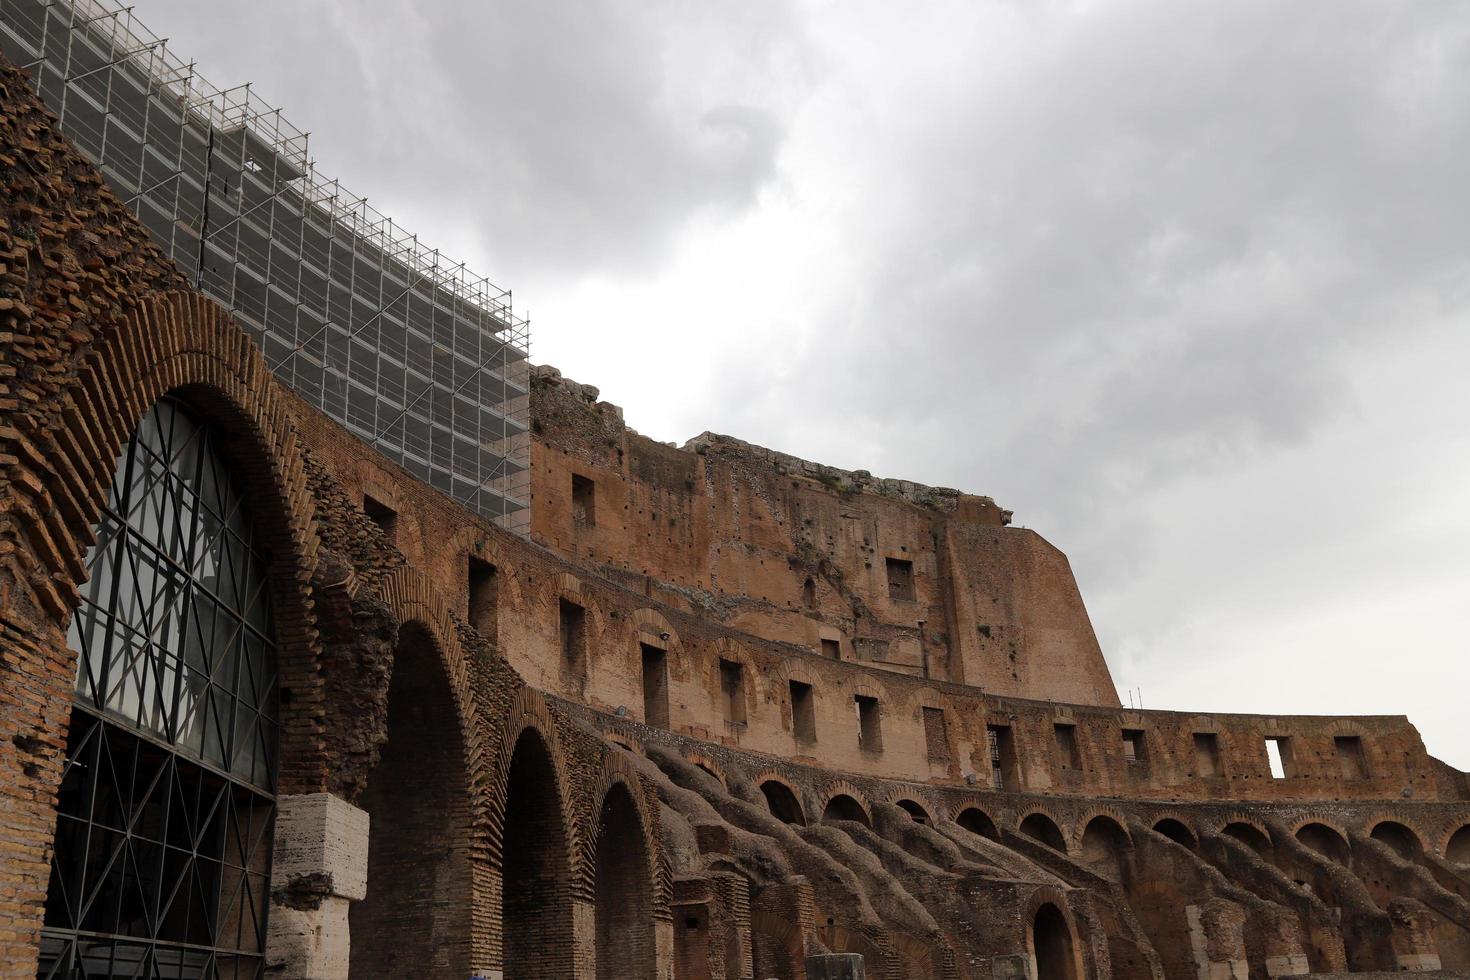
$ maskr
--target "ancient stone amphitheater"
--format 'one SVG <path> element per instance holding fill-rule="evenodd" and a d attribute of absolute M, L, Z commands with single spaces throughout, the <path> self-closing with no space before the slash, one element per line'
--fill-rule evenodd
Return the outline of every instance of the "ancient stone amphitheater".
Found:
<path fill-rule="evenodd" d="M 1064 554 L 987 498 L 833 469 L 709 434 L 678 448 L 640 437 L 595 390 L 539 368 L 532 379 L 531 530 L 509 534 L 383 457 L 276 380 L 249 337 L 159 252 L 125 203 L 62 134 L 21 69 L 0 70 L 0 822 L 0 977 L 791 978 L 857 975 L 879 978 L 1219 978 L 1470 969 L 1470 785 L 1465 774 L 1429 756 L 1407 718 L 1213 715 L 1122 708 Z"/>

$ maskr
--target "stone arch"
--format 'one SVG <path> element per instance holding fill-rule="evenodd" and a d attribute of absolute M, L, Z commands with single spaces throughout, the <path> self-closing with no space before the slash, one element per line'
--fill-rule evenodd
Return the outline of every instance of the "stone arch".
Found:
<path fill-rule="evenodd" d="M 1076 840 L 1078 858 L 1080 862 L 1106 877 L 1121 881 L 1126 864 L 1128 852 L 1132 849 L 1132 838 L 1121 821 L 1110 813 L 1102 812 L 1092 816 L 1086 822 Z"/>
<path fill-rule="evenodd" d="M 821 819 L 823 823 L 838 820 L 848 820 L 858 822 L 871 828 L 871 819 L 869 815 L 869 807 L 865 806 L 856 796 L 845 792 L 839 792 L 832 795 L 826 802 Z"/>
<path fill-rule="evenodd" d="M 605 757 L 602 777 L 590 800 L 596 812 L 595 823 L 586 838 L 592 852 L 588 861 L 594 873 L 596 976 L 599 980 L 654 980 L 658 972 L 658 945 L 655 923 L 669 921 L 671 879 L 661 861 L 656 827 L 636 776 L 616 754 Z"/>
<path fill-rule="evenodd" d="M 1314 819 L 1301 821 L 1292 834 L 1301 844 L 1323 856 L 1345 866 L 1350 862 L 1351 854 L 1347 836 L 1342 830 L 1328 823 Z"/>
<path fill-rule="evenodd" d="M 369 815 L 368 894 L 350 909 L 352 971 L 356 974 L 410 975 L 424 970 L 438 976 L 469 976 L 475 936 L 470 912 L 474 901 L 474 833 L 465 741 L 451 684 L 443 668 L 439 641 L 421 620 L 412 620 L 400 628 L 387 697 L 386 739 L 359 802 Z M 447 903 L 444 896 L 460 897 Z"/>
<path fill-rule="evenodd" d="M 915 823 L 928 824 L 932 821 L 929 812 L 920 802 L 905 796 L 894 801 L 895 805 L 906 812 Z"/>
<path fill-rule="evenodd" d="M 1220 829 L 1220 833 L 1236 840 L 1249 847 L 1262 857 L 1268 857 L 1272 850 L 1273 845 L 1269 832 L 1256 820 L 1234 817 Z"/>
<path fill-rule="evenodd" d="M 710 646 L 710 655 L 704 659 L 704 685 L 713 705 L 719 706 L 723 695 L 721 661 L 727 661 L 740 666 L 742 687 L 739 721 L 744 722 L 754 716 L 756 707 L 764 702 L 762 684 L 766 673 L 746 645 L 731 637 L 723 636 L 716 639 Z"/>
<path fill-rule="evenodd" d="M 319 637 L 310 589 L 320 543 L 303 450 L 280 393 L 259 352 L 223 309 L 195 293 L 171 292 L 149 298 L 129 314 L 101 328 L 69 384 L 48 401 L 45 412 L 8 414 L 6 420 L 14 431 L 0 436 L 0 453 L 13 459 L 0 470 L 8 487 L 11 509 L 0 522 L 0 538 L 15 546 L 0 562 L 0 591 L 9 595 L 12 616 L 35 610 L 31 625 L 59 642 L 78 600 L 78 590 L 87 577 L 84 562 L 111 485 L 115 463 L 145 413 L 166 394 L 181 399 L 242 446 L 230 452 L 237 474 L 252 497 L 252 517 L 271 555 L 281 689 L 299 709 L 296 730 L 282 726 L 280 755 L 293 760 L 293 772 L 283 772 L 283 793 L 318 788 L 324 767 L 316 747 L 320 733 Z M 294 785 L 298 772 L 309 785 Z"/>
<path fill-rule="evenodd" d="M 1451 863 L 1463 866 L 1470 866 L 1470 823 L 1460 827 L 1447 835 L 1442 850 L 1445 859 Z"/>
<path fill-rule="evenodd" d="M 800 796 L 786 779 L 772 773 L 761 775 L 758 781 L 759 788 L 766 800 L 768 808 L 772 815 L 784 823 L 804 826 L 808 823 Z"/>
<path fill-rule="evenodd" d="M 955 823 L 964 829 L 979 836 L 998 842 L 1000 838 L 998 826 L 994 819 L 984 810 L 975 806 L 968 806 L 959 811 L 954 818 Z"/>
<path fill-rule="evenodd" d="M 684 754 L 686 760 L 717 780 L 728 789 L 728 780 L 723 767 L 707 754 L 699 751 L 686 750 Z"/>
<path fill-rule="evenodd" d="M 573 899 L 591 903 L 594 895 L 577 846 L 576 821 L 570 809 L 564 758 L 548 706 L 536 692 L 522 687 L 511 707 L 500 754 L 495 791 L 490 853 L 500 869 L 499 892 L 501 966 L 505 975 L 530 980 L 552 980 L 570 974 L 573 936 Z"/>
<path fill-rule="evenodd" d="M 1033 975 L 1037 980 L 1079 980 L 1083 975 L 1082 943 L 1072 914 L 1059 890 L 1052 887 L 1044 887 L 1037 890 L 1026 903 L 1024 918 L 1026 933 L 1027 951 L 1035 968 Z"/>
<path fill-rule="evenodd" d="M 1153 831 L 1162 835 L 1190 850 L 1198 850 L 1199 843 L 1197 834 L 1185 821 L 1175 816 L 1164 816 L 1155 820 L 1152 826 Z"/>
<path fill-rule="evenodd" d="M 312 595 L 319 549 L 314 500 L 303 450 L 280 393 L 257 350 L 223 310 L 194 293 L 172 292 L 147 296 L 128 313 L 109 320 L 76 318 L 55 362 L 13 381 L 11 397 L 27 407 L 0 413 L 0 480 L 7 488 L 6 510 L 0 517 L 0 594 L 6 598 L 7 643 L 20 657 L 44 663 L 43 669 L 14 672 L 8 681 L 24 707 L 10 718 L 16 737 L 17 798 L 34 802 L 11 811 L 8 821 L 36 843 L 0 855 L 0 874 L 38 914 L 47 890 L 49 851 L 56 818 L 53 802 L 63 756 L 56 746 L 66 738 L 77 659 L 64 638 L 87 577 L 86 563 L 120 456 L 146 413 L 166 395 L 179 399 L 235 443 L 225 452 L 249 497 L 255 534 L 268 555 L 282 721 L 277 744 L 279 794 L 318 790 L 325 780 L 320 639 Z M 32 733 L 44 734 L 45 748 L 28 749 L 20 743 Z"/>
<path fill-rule="evenodd" d="M 1369 836 L 1391 848 L 1401 857 L 1407 860 L 1413 860 L 1424 851 L 1422 840 L 1412 828 L 1402 822 L 1386 819 L 1375 822 L 1370 831 Z"/>
<path fill-rule="evenodd" d="M 1064 854 L 1068 852 L 1066 840 L 1056 820 L 1045 811 L 1035 810 L 1027 814 L 1017 825 L 1018 832 Z"/>

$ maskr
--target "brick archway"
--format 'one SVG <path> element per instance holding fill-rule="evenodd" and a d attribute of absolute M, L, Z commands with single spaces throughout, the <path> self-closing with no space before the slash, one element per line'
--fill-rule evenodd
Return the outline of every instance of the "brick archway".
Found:
<path fill-rule="evenodd" d="M 0 903 L 0 915 L 18 924 L 15 940 L 0 941 L 0 956 L 13 963 L 33 963 L 41 908 L 45 898 L 55 814 L 52 804 L 62 761 L 76 660 L 63 638 L 87 575 L 84 563 L 113 480 L 114 464 L 145 413 L 166 394 L 185 402 L 229 440 L 227 454 L 252 503 L 253 524 L 270 561 L 268 573 L 276 615 L 277 657 L 283 714 L 279 745 L 281 793 L 320 780 L 323 717 L 319 641 L 310 593 L 318 546 L 314 510 L 301 447 L 276 387 L 257 350 L 219 307 L 192 293 L 165 293 L 150 297 L 119 318 L 74 329 L 88 338 L 15 387 L 28 395 L 0 416 L 0 479 L 9 505 L 0 519 L 0 617 L 20 668 L 7 681 L 26 709 L 12 719 L 17 735 L 0 746 L 0 768 L 16 770 L 18 798 L 31 801 L 13 811 L 3 838 L 18 845 L 0 849 L 0 877 L 15 887 Z M 12 320 L 13 330 L 46 331 L 48 324 Z"/>

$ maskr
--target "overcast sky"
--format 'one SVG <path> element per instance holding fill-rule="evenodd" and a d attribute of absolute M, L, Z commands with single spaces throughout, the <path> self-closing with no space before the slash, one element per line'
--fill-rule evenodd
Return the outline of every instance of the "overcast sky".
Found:
<path fill-rule="evenodd" d="M 1459 0 L 1223 2 L 768 2 L 344 0 L 134 0 L 139 17 L 220 86 L 249 80 L 311 137 L 324 171 L 513 292 L 532 319 L 534 357 L 602 390 L 642 433 L 679 442 L 708 428 L 832 464 L 989 494 L 1069 554 L 1121 693 L 1141 687 L 1146 707 L 1231 711 L 1410 714 L 1440 758 L 1470 768 L 1470 179 L 1470 5 Z"/>

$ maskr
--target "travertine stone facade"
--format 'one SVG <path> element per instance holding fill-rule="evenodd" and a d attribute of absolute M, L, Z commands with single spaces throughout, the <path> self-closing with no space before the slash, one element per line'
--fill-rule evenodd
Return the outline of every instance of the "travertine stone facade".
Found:
<path fill-rule="evenodd" d="M 67 634 L 118 458 L 143 414 L 164 395 L 186 403 L 216 428 L 252 503 L 253 533 L 267 551 L 277 650 L 279 722 L 269 937 L 260 959 L 273 977 L 720 978 L 807 978 L 812 956 L 858 953 L 869 978 L 1196 978 L 1470 968 L 1470 788 L 1466 775 L 1430 757 L 1407 718 L 1199 715 L 1122 709 L 1064 555 L 987 498 L 826 468 L 707 433 L 680 449 L 639 437 L 594 391 L 543 370 L 534 387 L 533 539 L 509 536 L 390 464 L 275 382 L 248 339 L 159 255 L 93 169 L 60 138 L 20 69 L 5 65 L 0 82 L 0 723 L 0 978 L 36 976 L 46 915 L 77 664 Z M 1265 740 L 1282 745 L 1288 772 L 1271 777 Z"/>

